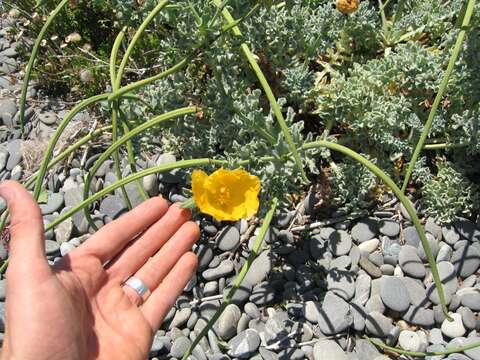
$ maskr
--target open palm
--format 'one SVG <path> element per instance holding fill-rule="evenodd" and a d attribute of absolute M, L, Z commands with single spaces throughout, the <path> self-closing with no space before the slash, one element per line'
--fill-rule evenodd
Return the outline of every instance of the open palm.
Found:
<path fill-rule="evenodd" d="M 11 181 L 0 184 L 0 194 L 7 201 L 11 215 L 10 234 L 10 263 L 7 273 L 6 330 L 1 359 L 146 359 L 153 336 L 168 311 L 194 272 L 197 264 L 196 256 L 189 250 L 199 236 L 199 230 L 196 224 L 188 220 L 191 214 L 177 205 L 169 206 L 163 198 L 152 198 L 118 219 L 106 225 L 79 247 L 68 254 L 53 267 L 48 266 L 45 256 L 42 218 L 39 208 L 29 193 L 17 183 Z M 131 276 L 141 279 L 152 292 L 143 299 L 131 288 L 122 284 Z"/>

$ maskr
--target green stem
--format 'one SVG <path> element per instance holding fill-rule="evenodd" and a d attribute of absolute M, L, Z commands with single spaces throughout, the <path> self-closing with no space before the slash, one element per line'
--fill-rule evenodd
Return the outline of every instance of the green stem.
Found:
<path fill-rule="evenodd" d="M 467 8 L 462 23 L 462 27 L 457 37 L 456 42 L 445 73 L 435 98 L 426 123 L 408 166 L 402 188 L 402 193 L 405 193 L 407 187 L 416 162 L 427 138 L 436 112 L 446 88 L 457 59 L 460 53 L 464 39 L 466 35 L 466 29 L 470 23 L 474 8 L 475 0 L 468 0 Z"/>
<path fill-rule="evenodd" d="M 196 337 L 195 339 L 185 354 L 183 355 L 182 360 L 187 360 L 193 350 L 198 344 L 200 341 L 214 325 L 225 309 L 230 303 L 235 293 L 240 286 L 253 262 L 257 256 L 263 242 L 263 240 L 267 232 L 278 203 L 277 198 L 274 198 L 271 202 L 270 208 L 265 217 L 258 236 L 257 236 L 252 250 L 247 260 L 243 265 L 239 273 L 233 282 L 232 287 L 224 298 L 223 302 L 212 318 L 211 318 L 207 324 Z"/>
<path fill-rule="evenodd" d="M 117 151 L 118 148 L 135 136 L 148 129 L 163 122 L 179 116 L 190 114 L 198 111 L 198 107 L 186 107 L 174 110 L 153 118 L 130 131 L 124 134 L 124 136 L 113 143 L 102 153 L 90 170 L 85 179 L 84 190 L 83 195 L 84 199 L 88 198 L 91 181 L 101 165 L 113 154 Z M 97 227 L 94 223 L 87 208 L 84 208 L 84 214 L 91 227 L 97 231 Z"/>
<path fill-rule="evenodd" d="M 403 350 L 404 349 L 389 346 L 384 344 L 376 339 L 372 339 L 366 336 L 364 336 L 367 340 L 376 346 L 382 349 L 391 351 L 401 355 L 407 355 L 416 357 L 437 356 L 444 355 L 448 355 L 454 353 L 460 353 L 464 351 L 479 347 L 480 346 L 480 342 L 473 343 L 473 344 L 461 347 L 449 349 L 444 351 L 428 352 L 419 352 Z"/>
<path fill-rule="evenodd" d="M 249 48 L 244 42 L 240 46 L 243 53 L 256 75 L 270 103 L 270 105 L 273 111 L 285 138 L 292 153 L 297 166 L 303 179 L 306 183 L 310 183 L 304 171 L 299 153 L 294 143 L 291 135 L 280 108 L 269 84 Z M 223 8 L 222 13 L 228 23 L 232 23 L 234 20 L 227 8 Z M 242 34 L 238 26 L 235 26 L 231 29 L 235 37 L 242 37 Z M 222 4 L 221 0 L 214 0 L 215 5 L 219 8 Z"/>
<path fill-rule="evenodd" d="M 417 215 L 416 212 L 411 203 L 390 177 L 374 164 L 356 152 L 342 145 L 322 140 L 304 144 L 301 149 L 305 150 L 320 147 L 325 147 L 348 156 L 365 166 L 369 170 L 383 181 L 394 193 L 403 205 L 410 216 L 415 227 L 418 233 L 431 269 L 432 274 L 439 297 L 441 306 L 446 318 L 451 319 L 448 313 L 443 287 L 439 275 L 437 266 L 423 228 Z"/>
<path fill-rule="evenodd" d="M 146 28 L 159 12 L 168 4 L 169 0 L 163 0 L 152 10 L 139 27 L 135 33 L 131 41 L 128 46 L 126 51 L 123 57 L 117 74 L 115 80 L 112 80 L 112 88 L 114 84 L 115 90 L 119 88 L 121 83 L 125 68 L 128 62 L 130 56 L 136 44 L 145 30 Z"/>
<path fill-rule="evenodd" d="M 40 194 L 43 182 L 49 162 L 54 150 L 55 146 L 62 134 L 65 128 L 69 123 L 74 116 L 81 111 L 90 105 L 94 103 L 108 98 L 108 94 L 101 94 L 89 98 L 82 101 L 73 108 L 60 123 L 51 140 L 50 141 L 43 159 L 37 177 L 33 195 L 36 200 L 37 200 Z"/>
<path fill-rule="evenodd" d="M 470 145 L 469 143 L 460 143 L 456 144 L 450 143 L 439 143 L 437 144 L 425 144 L 423 148 L 426 150 L 437 150 L 442 149 L 459 148 L 466 147 Z"/>
<path fill-rule="evenodd" d="M 40 32 L 35 41 L 31 55 L 25 71 L 25 74 L 22 86 L 19 108 L 19 117 L 22 136 L 24 131 L 24 118 L 26 103 L 26 98 L 28 86 L 31 74 L 33 67 L 35 61 L 42 41 L 49 27 L 54 19 L 63 8 L 68 2 L 68 0 L 62 0 L 48 17 Z"/>

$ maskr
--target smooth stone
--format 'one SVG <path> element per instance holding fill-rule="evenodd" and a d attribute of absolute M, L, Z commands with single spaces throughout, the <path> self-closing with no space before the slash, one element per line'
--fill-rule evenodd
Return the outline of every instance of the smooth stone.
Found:
<path fill-rule="evenodd" d="M 415 227 L 413 226 L 408 226 L 410 227 L 406 227 L 403 231 L 403 237 L 406 244 L 414 247 L 418 247 L 419 246 L 421 242 L 420 237 Z"/>
<path fill-rule="evenodd" d="M 128 209 L 125 205 L 122 198 L 116 195 L 108 195 L 100 202 L 100 212 L 105 215 L 109 216 L 112 220 L 118 218 L 122 214 L 128 211 Z"/>
<path fill-rule="evenodd" d="M 149 356 L 164 355 L 168 354 L 170 352 L 171 348 L 171 344 L 170 339 L 169 337 L 164 335 L 161 331 L 157 331 L 153 339 L 149 354 Z"/>
<path fill-rule="evenodd" d="M 55 227 L 54 232 L 56 241 L 61 244 L 62 244 L 70 240 L 71 237 L 73 232 L 73 222 L 72 218 L 67 218 L 67 219 Z"/>
<path fill-rule="evenodd" d="M 468 277 L 476 272 L 480 265 L 480 251 L 475 247 L 469 244 L 454 251 L 452 255 L 451 262 L 454 265 L 458 275 L 464 278 Z"/>
<path fill-rule="evenodd" d="M 362 269 L 366 272 L 373 278 L 380 278 L 382 275 L 380 268 L 373 263 L 368 259 L 364 257 L 360 257 L 359 264 Z"/>
<path fill-rule="evenodd" d="M 390 220 L 381 220 L 379 224 L 379 231 L 383 234 L 390 237 L 394 237 L 398 235 L 400 231 L 400 226 L 396 221 Z"/>
<path fill-rule="evenodd" d="M 69 242 L 64 242 L 60 244 L 60 253 L 62 257 L 64 256 L 76 248 L 76 246 Z"/>
<path fill-rule="evenodd" d="M 51 193 L 49 192 L 47 196 L 47 203 L 45 204 L 40 204 L 40 208 L 43 215 L 50 214 L 56 211 L 60 210 L 60 209 L 64 204 L 64 198 L 63 194 L 59 193 Z"/>
<path fill-rule="evenodd" d="M 425 277 L 426 271 L 424 266 L 418 255 L 416 248 L 408 245 L 402 246 L 399 256 L 399 264 L 401 268 L 406 274 L 416 278 L 421 278 Z"/>
<path fill-rule="evenodd" d="M 457 313 L 450 313 L 451 318 L 452 317 L 453 321 L 450 321 L 447 319 L 444 320 L 441 326 L 441 330 L 444 335 L 451 338 L 455 338 L 463 336 L 466 332 L 466 330 L 463 324 L 461 315 Z"/>
<path fill-rule="evenodd" d="M 351 266 L 351 259 L 348 255 L 345 255 L 341 256 L 332 260 L 330 264 L 330 269 L 336 269 L 345 270 Z"/>
<path fill-rule="evenodd" d="M 371 253 L 375 251 L 378 247 L 380 243 L 380 240 L 376 238 L 369 240 L 363 242 L 358 245 L 358 248 L 363 252 Z"/>
<path fill-rule="evenodd" d="M 448 245 L 444 243 L 440 248 L 437 255 L 436 262 L 438 263 L 444 261 L 449 261 L 450 263 L 453 252 L 452 248 Z"/>
<path fill-rule="evenodd" d="M 335 341 L 331 340 L 320 340 L 314 344 L 313 354 L 314 360 L 349 360 L 348 356 L 340 346 Z"/>
<path fill-rule="evenodd" d="M 263 251 L 252 263 L 242 283 L 243 284 L 247 284 L 253 287 L 255 285 L 263 281 L 267 276 L 270 272 L 272 268 L 272 261 L 271 256 L 268 251 Z"/>
<path fill-rule="evenodd" d="M 361 304 L 354 301 L 350 303 L 350 311 L 352 315 L 353 319 L 353 328 L 358 332 L 363 332 L 365 328 L 365 321 L 368 314 L 366 308 Z"/>
<path fill-rule="evenodd" d="M 351 300 L 353 298 L 355 291 L 355 283 L 354 279 L 355 275 L 353 272 L 345 270 L 337 269 L 333 269 L 328 272 L 327 279 L 327 286 L 329 291 L 331 291 L 347 301 Z"/>
<path fill-rule="evenodd" d="M 458 287 L 458 282 L 454 266 L 448 262 L 442 262 L 437 264 L 437 266 L 441 282 L 442 282 L 446 298 L 451 299 L 452 296 L 456 291 Z M 427 291 L 429 298 L 433 303 L 438 304 L 440 303 L 438 292 L 434 282 L 428 286 Z M 450 304 L 450 300 L 446 302 Z"/>
<path fill-rule="evenodd" d="M 198 261 L 198 270 L 201 271 L 207 268 L 212 260 L 213 258 L 213 249 L 211 245 L 207 244 L 201 244 L 196 248 L 195 249 L 195 254 L 197 255 Z"/>
<path fill-rule="evenodd" d="M 355 301 L 363 305 L 368 301 L 370 295 L 371 283 L 371 278 L 367 275 L 365 274 L 361 274 L 357 276 L 355 283 L 355 298 L 354 296 Z"/>
<path fill-rule="evenodd" d="M 366 319 L 366 328 L 368 333 L 375 336 L 383 338 L 387 337 L 394 327 L 393 327 L 391 319 L 378 312 L 374 311 L 369 313 Z"/>
<path fill-rule="evenodd" d="M 380 355 L 379 351 L 377 349 L 373 344 L 366 340 L 361 339 L 357 339 L 355 343 L 355 354 L 357 355 L 357 359 L 360 360 L 370 360 L 374 359 Z"/>
<path fill-rule="evenodd" d="M 260 345 L 261 340 L 256 330 L 251 329 L 247 329 L 237 335 L 228 342 L 229 347 L 228 354 L 230 356 L 243 359 L 247 359 L 251 357 L 257 350 Z"/>
<path fill-rule="evenodd" d="M 225 309 L 218 320 L 218 323 L 216 331 L 218 336 L 224 340 L 229 340 L 236 335 L 236 328 L 242 314 L 240 309 L 237 305 L 233 304 L 229 304 Z"/>
<path fill-rule="evenodd" d="M 238 229 L 234 226 L 228 226 L 223 229 L 217 239 L 216 246 L 222 251 L 229 251 L 235 249 L 239 245 L 240 241 L 240 233 Z"/>
<path fill-rule="evenodd" d="M 53 240 L 45 240 L 45 251 L 47 255 L 52 255 L 58 253 L 60 250 L 60 244 Z"/>
<path fill-rule="evenodd" d="M 46 113 L 41 113 L 37 115 L 38 119 L 43 123 L 47 125 L 52 125 L 56 123 L 58 118 L 58 117 L 55 113 L 51 112 L 44 112 Z"/>
<path fill-rule="evenodd" d="M 377 235 L 378 231 L 378 223 L 375 219 L 367 218 L 361 220 L 355 224 L 351 230 L 351 235 L 354 241 L 361 243 L 365 241 L 369 240 L 373 238 Z"/>
<path fill-rule="evenodd" d="M 0 301 L 5 301 L 6 291 L 6 279 L 1 279 L 0 282 Z"/>
<path fill-rule="evenodd" d="M 267 282 L 263 282 L 256 285 L 253 289 L 249 298 L 249 301 L 253 303 L 258 306 L 264 306 L 273 302 L 275 298 L 275 289 Z"/>
<path fill-rule="evenodd" d="M 473 223 L 469 220 L 464 218 L 458 218 L 454 221 L 453 225 L 457 231 L 460 235 L 462 237 L 470 241 L 480 241 L 480 229 Z"/>
<path fill-rule="evenodd" d="M 378 295 L 372 295 L 365 305 L 365 307 L 368 313 L 375 311 L 383 314 L 385 311 L 385 306 L 382 301 L 380 295 L 376 294 Z"/>
<path fill-rule="evenodd" d="M 144 177 L 143 176 L 142 183 L 143 187 L 148 194 L 148 195 L 153 197 L 154 196 L 158 195 L 158 178 L 156 174 L 151 174 Z"/>
<path fill-rule="evenodd" d="M 257 306 L 253 303 L 249 302 L 244 305 L 244 311 L 250 318 L 255 319 L 260 318 L 261 315 L 259 310 Z"/>
<path fill-rule="evenodd" d="M 456 311 L 461 314 L 463 324 L 467 330 L 474 330 L 476 327 L 476 323 L 477 321 L 474 314 L 470 308 L 466 307 L 462 307 Z"/>
<path fill-rule="evenodd" d="M 454 225 L 445 225 L 442 227 L 442 231 L 443 239 L 446 243 L 450 245 L 454 245 L 460 238 L 460 236 L 453 226 Z"/>
<path fill-rule="evenodd" d="M 8 160 L 9 154 L 9 153 L 5 148 L 1 147 L 0 148 L 0 171 L 3 171 L 5 168 Z"/>
<path fill-rule="evenodd" d="M 324 239 L 318 234 L 311 237 L 309 243 L 309 247 L 311 256 L 316 260 L 322 258 L 322 255 L 327 251 L 328 247 L 328 242 Z"/>
<path fill-rule="evenodd" d="M 427 241 L 430 247 L 432 254 L 435 259 L 438 254 L 439 250 L 439 248 L 438 241 L 431 234 L 427 233 L 426 235 Z M 427 262 L 428 260 L 424 249 L 422 244 L 420 244 L 417 251 L 420 258 L 423 262 Z"/>
<path fill-rule="evenodd" d="M 208 269 L 202 272 L 202 275 L 204 279 L 208 281 L 215 280 L 230 274 L 234 269 L 234 265 L 232 261 L 227 259 L 226 259 L 222 261 L 218 267 L 212 269 Z"/>
<path fill-rule="evenodd" d="M 206 283 L 203 289 L 203 295 L 206 296 L 210 296 L 218 294 L 218 282 L 216 281 L 211 281 Z"/>
<path fill-rule="evenodd" d="M 22 140 L 18 139 L 8 142 L 7 147 L 7 148 L 9 155 L 6 166 L 6 169 L 11 171 L 15 166 L 19 164 L 22 158 Z"/>
<path fill-rule="evenodd" d="M 440 240 L 442 236 L 442 227 L 436 223 L 435 224 L 435 220 L 433 218 L 429 217 L 426 222 L 425 225 L 425 231 L 429 232 L 431 234 L 438 240 Z"/>
<path fill-rule="evenodd" d="M 328 239 L 328 244 L 329 248 L 333 255 L 340 256 L 348 254 L 352 246 L 352 239 L 350 235 L 346 231 L 340 230 L 331 233 Z"/>
<path fill-rule="evenodd" d="M 383 275 L 391 276 L 394 275 L 395 268 L 393 265 L 389 264 L 384 264 L 380 266 L 380 271 L 381 271 Z"/>
<path fill-rule="evenodd" d="M 170 350 L 170 355 L 175 358 L 181 358 L 187 351 L 190 347 L 192 343 L 191 342 L 186 336 L 181 336 L 174 340 Z"/>
<path fill-rule="evenodd" d="M 419 336 L 416 332 L 408 330 L 403 330 L 400 334 L 398 341 L 400 346 L 403 350 L 415 352 L 421 351 L 424 346 Z"/>
<path fill-rule="evenodd" d="M 478 292 L 473 292 L 464 294 L 460 297 L 461 301 L 461 304 L 466 307 L 473 311 L 477 312 L 480 311 L 480 293 Z"/>
<path fill-rule="evenodd" d="M 434 311 L 430 309 L 426 309 L 420 306 L 413 306 L 413 304 L 403 316 L 402 319 L 412 324 L 424 327 L 429 327 L 434 326 L 435 322 L 434 315 Z"/>
<path fill-rule="evenodd" d="M 323 334 L 328 335 L 333 335 L 341 332 L 348 328 L 352 324 L 353 320 L 348 303 L 347 303 L 340 297 L 329 291 L 325 297 L 322 304 L 314 301 L 306 301 L 304 309 L 304 315 L 307 320 L 313 323 L 318 323 L 318 325 Z"/>
<path fill-rule="evenodd" d="M 401 279 L 405 286 L 409 294 L 412 305 L 417 306 L 425 306 L 428 302 L 427 290 L 426 289 L 421 281 L 408 277 L 402 277 Z"/>
<path fill-rule="evenodd" d="M 407 310 L 410 306 L 411 299 L 407 290 L 404 283 L 401 279 L 396 277 L 390 276 L 385 276 L 381 278 L 380 290 L 380 294 L 382 301 L 386 306 L 392 310 L 399 312 L 403 312 Z"/>
<path fill-rule="evenodd" d="M 480 347 L 476 347 L 471 349 L 465 350 L 463 351 L 465 355 L 474 360 L 480 360 Z M 480 343 L 480 337 L 476 336 L 472 336 L 474 337 L 468 337 L 465 341 L 463 346 L 467 346 L 475 344 Z"/>
<path fill-rule="evenodd" d="M 244 284 L 242 283 L 237 289 L 230 301 L 233 304 L 240 305 L 238 306 L 242 305 L 248 301 L 252 292 L 252 286 L 248 284 Z M 228 295 L 227 294 L 230 290 L 232 285 L 230 283 L 223 291 L 224 296 Z M 256 298 L 260 303 L 262 299 L 258 299 L 259 294 L 257 291 L 257 296 Z M 221 278 L 220 281 L 222 280 Z"/>
<path fill-rule="evenodd" d="M 180 309 L 176 312 L 174 317 L 169 325 L 169 329 L 171 329 L 174 327 L 180 328 L 187 323 L 188 320 L 192 313 L 191 308 L 187 307 Z"/>
<path fill-rule="evenodd" d="M 64 198 L 65 206 L 68 207 L 73 207 L 77 205 L 81 202 L 83 201 L 83 195 L 84 185 L 79 185 L 81 186 L 77 186 L 67 189 L 64 194 Z"/>

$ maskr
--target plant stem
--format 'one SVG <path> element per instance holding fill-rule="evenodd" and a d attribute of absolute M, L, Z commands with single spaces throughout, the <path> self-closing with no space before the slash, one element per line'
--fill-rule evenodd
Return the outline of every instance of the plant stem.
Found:
<path fill-rule="evenodd" d="M 304 171 L 300 156 L 296 147 L 277 101 L 269 84 L 249 48 L 244 42 L 240 46 L 243 53 L 256 75 L 270 103 L 270 105 L 273 111 L 285 138 L 292 153 L 298 169 L 305 183 L 310 183 Z M 224 18 L 230 23 L 235 21 L 228 10 L 225 7 L 222 11 Z M 235 26 L 231 29 L 235 37 L 242 37 L 242 34 L 238 26 Z M 214 0 L 215 5 L 219 8 L 222 4 L 221 0 Z"/>
<path fill-rule="evenodd" d="M 25 71 L 25 75 L 23 81 L 21 94 L 19 108 L 19 118 L 21 129 L 22 136 L 24 131 L 24 118 L 26 103 L 26 97 L 30 78 L 34 63 L 36 59 L 43 38 L 54 19 L 68 2 L 70 0 L 62 0 L 53 11 L 49 16 L 46 21 L 36 39 L 34 44 L 30 58 Z"/>
<path fill-rule="evenodd" d="M 467 143 L 460 143 L 456 144 L 450 143 L 439 143 L 437 144 L 425 144 L 423 148 L 426 150 L 435 150 L 444 149 L 459 148 L 466 147 L 471 144 Z"/>
<path fill-rule="evenodd" d="M 342 145 L 326 141 L 319 141 L 307 143 L 301 147 L 305 150 L 320 147 L 325 147 L 348 156 L 365 166 L 369 170 L 383 181 L 394 193 L 403 205 L 410 216 L 415 227 L 418 233 L 427 258 L 429 263 L 436 288 L 438 293 L 441 306 L 444 313 L 447 319 L 451 319 L 448 313 L 443 287 L 439 275 L 437 266 L 423 228 L 417 215 L 416 212 L 411 203 L 390 177 L 374 164 L 356 152 Z"/>
<path fill-rule="evenodd" d="M 163 122 L 179 116 L 190 114 L 198 111 L 198 107 L 186 107 L 177 109 L 153 118 L 130 131 L 124 134 L 124 136 L 113 143 L 102 153 L 90 170 L 85 179 L 83 194 L 85 200 L 88 196 L 92 179 L 101 165 L 108 159 L 110 155 L 115 153 L 118 149 L 121 146 L 127 142 L 133 137 L 150 128 Z M 84 208 L 84 214 L 86 219 L 94 230 L 98 229 L 94 223 L 87 208 Z"/>
<path fill-rule="evenodd" d="M 447 85 L 454 68 L 457 59 L 460 53 L 463 41 L 466 35 L 466 29 L 469 25 L 474 10 L 475 0 L 468 0 L 466 11 L 462 23 L 461 29 L 457 37 L 456 42 L 445 73 L 436 96 L 420 138 L 416 146 L 408 167 L 406 173 L 401 191 L 405 193 L 407 187 L 416 162 L 427 138 L 436 112 L 440 103 L 442 97 L 445 92 Z"/>
<path fill-rule="evenodd" d="M 221 305 L 214 315 L 207 324 L 196 337 L 195 339 L 185 354 L 183 355 L 182 360 L 187 360 L 193 350 L 213 326 L 225 309 L 230 303 L 235 293 L 240 286 L 257 255 L 260 249 L 276 209 L 278 202 L 277 198 L 274 198 L 271 202 L 270 207 L 265 217 L 259 233 L 256 239 L 252 250 L 247 260 L 243 265 L 237 276 L 233 282 L 232 286 Z"/>

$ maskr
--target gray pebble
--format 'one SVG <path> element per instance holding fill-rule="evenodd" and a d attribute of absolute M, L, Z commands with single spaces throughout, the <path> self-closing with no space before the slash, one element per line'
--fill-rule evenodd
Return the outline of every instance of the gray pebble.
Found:
<path fill-rule="evenodd" d="M 426 272 L 425 268 L 418 255 L 416 248 L 408 245 L 402 246 L 399 256 L 399 264 L 404 273 L 416 278 L 422 278 L 425 276 Z"/>
<path fill-rule="evenodd" d="M 442 227 L 442 231 L 443 239 L 446 243 L 450 245 L 454 245 L 460 238 L 460 236 L 452 225 L 445 225 Z"/>
<path fill-rule="evenodd" d="M 320 340 L 315 343 L 313 351 L 314 360 L 349 360 L 348 356 L 344 351 L 335 341 L 331 340 Z"/>
<path fill-rule="evenodd" d="M 331 291 L 347 301 L 351 300 L 353 298 L 355 291 L 355 282 L 354 278 L 355 274 L 350 271 L 337 269 L 333 269 L 328 272 L 327 278 L 328 290 Z"/>
<path fill-rule="evenodd" d="M 480 311 L 480 293 L 478 292 L 472 292 L 464 294 L 461 297 L 461 304 L 475 312 Z"/>
<path fill-rule="evenodd" d="M 173 357 L 177 358 L 181 358 L 187 351 L 191 345 L 191 341 L 185 336 L 181 336 L 174 340 L 174 341 L 171 347 L 170 354 Z"/>
<path fill-rule="evenodd" d="M 228 343 L 229 346 L 228 355 L 234 357 L 243 359 L 247 359 L 251 357 L 257 350 L 260 345 L 260 338 L 256 330 L 251 329 L 247 329 L 234 337 Z"/>
<path fill-rule="evenodd" d="M 351 231 L 351 235 L 354 240 L 361 243 L 362 242 L 372 239 L 377 235 L 378 231 L 378 223 L 375 219 L 367 218 L 360 221 L 354 225 Z"/>
<path fill-rule="evenodd" d="M 217 335 L 224 340 L 229 340 L 236 335 L 236 328 L 241 316 L 241 312 L 237 305 L 233 304 L 229 304 L 225 309 L 221 315 L 218 320 L 217 331 Z"/>
<path fill-rule="evenodd" d="M 425 327 L 431 327 L 435 324 L 434 315 L 434 311 L 430 309 L 426 309 L 420 306 L 414 306 L 412 305 L 405 314 L 401 317 L 406 321 L 414 325 Z"/>
<path fill-rule="evenodd" d="M 391 276 L 384 276 L 381 280 L 380 290 L 380 294 L 382 301 L 386 306 L 392 310 L 399 312 L 405 312 L 410 306 L 411 300 L 409 294 L 405 285 L 400 278 L 395 277 Z"/>
<path fill-rule="evenodd" d="M 393 328 L 392 321 L 390 318 L 388 318 L 379 312 L 373 311 L 368 314 L 366 321 L 366 328 L 368 333 L 375 336 L 385 338 L 383 337 L 387 337 Z"/>
<path fill-rule="evenodd" d="M 396 221 L 390 220 L 381 220 L 379 224 L 379 231 L 383 234 L 390 237 L 394 237 L 398 235 L 400 231 L 400 227 L 398 223 Z"/>
<path fill-rule="evenodd" d="M 369 259 L 362 257 L 361 257 L 359 261 L 359 266 L 373 278 L 380 278 L 382 275 L 382 273 L 378 266 L 372 263 Z"/>
<path fill-rule="evenodd" d="M 474 246 L 470 244 L 466 244 L 466 245 L 454 251 L 452 255 L 451 262 L 454 265 L 458 275 L 464 278 L 468 277 L 476 272 L 480 265 L 480 251 Z"/>
<path fill-rule="evenodd" d="M 234 269 L 233 261 L 226 259 L 222 261 L 218 267 L 212 269 L 208 269 L 202 272 L 202 275 L 204 279 L 208 281 L 218 279 L 222 277 L 229 275 Z"/>
<path fill-rule="evenodd" d="M 350 235 L 345 231 L 341 230 L 337 230 L 331 233 L 328 239 L 328 244 L 329 248 L 333 255 L 340 256 L 348 254 L 351 248 L 352 244 L 352 240 Z"/>
<path fill-rule="evenodd" d="M 229 251 L 235 249 L 239 245 L 240 241 L 240 234 L 238 229 L 234 226 L 226 226 L 222 231 L 218 237 L 216 245 L 220 250 L 225 251 Z"/>

